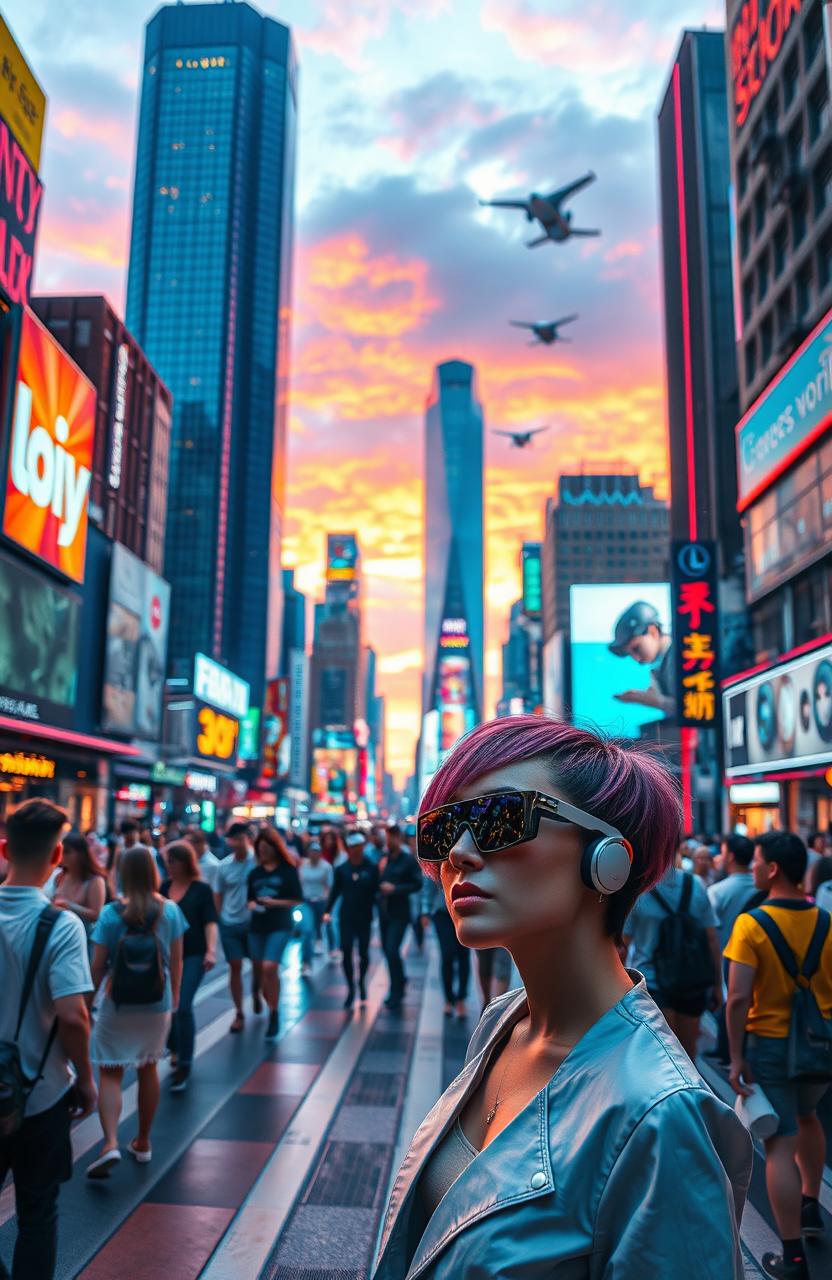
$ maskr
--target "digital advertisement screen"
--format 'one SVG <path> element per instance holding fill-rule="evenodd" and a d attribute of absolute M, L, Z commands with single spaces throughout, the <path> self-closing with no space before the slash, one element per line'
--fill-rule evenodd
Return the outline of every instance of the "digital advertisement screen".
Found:
<path fill-rule="evenodd" d="M 171 592 L 169 584 L 120 543 L 114 543 L 112 553 L 104 675 L 102 693 L 102 729 L 157 741 L 161 734 Z"/>
<path fill-rule="evenodd" d="M 358 555 L 357 540 L 353 534 L 345 535 L 329 535 L 327 543 L 327 582 L 343 581 L 347 582 L 355 580 Z"/>
<path fill-rule="evenodd" d="M 76 697 L 81 602 L 78 597 L 54 585 L 35 571 L 0 555 L 0 616 L 14 620 L 14 625 L 0 626 L 0 714 L 71 728 Z"/>
<path fill-rule="evenodd" d="M 95 430 L 96 392 L 93 386 L 45 328 L 29 311 L 23 312 L 11 428 L 3 530 L 6 536 L 79 584 L 84 580 L 89 495 Z"/>
<path fill-rule="evenodd" d="M 195 705 L 195 735 L 194 752 L 197 757 L 222 763 L 236 765 L 240 730 L 240 719 L 196 700 Z"/>
<path fill-rule="evenodd" d="M 572 713 L 577 723 L 589 723 L 620 736 L 638 736 L 641 726 L 657 720 L 674 719 L 676 703 L 672 637 L 670 629 L 671 605 L 669 584 L 662 583 L 603 584 L 577 585 L 570 587 L 570 646 L 572 689 Z"/>
<path fill-rule="evenodd" d="M 313 751 L 310 786 L 313 809 L 320 812 L 341 813 L 347 812 L 352 803 L 357 784 L 358 751 L 354 748 L 337 748 L 315 747 Z"/>
<path fill-rule="evenodd" d="M 723 693 L 723 707 L 726 754 L 726 772 L 729 777 L 781 769 L 827 765 L 832 757 L 832 646 L 827 646 L 728 686 Z"/>

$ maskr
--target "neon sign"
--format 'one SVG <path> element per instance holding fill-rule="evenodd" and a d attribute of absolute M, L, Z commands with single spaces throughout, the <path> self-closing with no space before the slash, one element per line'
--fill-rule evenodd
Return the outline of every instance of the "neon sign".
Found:
<path fill-rule="evenodd" d="M 765 84 L 769 70 L 779 55 L 784 40 L 794 17 L 801 12 L 802 0 L 750 0 L 746 0 L 731 33 L 731 63 L 734 92 L 735 120 L 737 132 L 744 126 L 754 102 Z"/>

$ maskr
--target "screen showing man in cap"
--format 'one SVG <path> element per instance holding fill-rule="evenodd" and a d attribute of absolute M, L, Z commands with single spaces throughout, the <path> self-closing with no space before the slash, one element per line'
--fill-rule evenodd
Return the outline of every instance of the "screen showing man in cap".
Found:
<path fill-rule="evenodd" d="M 671 634 L 663 629 L 659 613 L 654 605 L 642 600 L 630 604 L 619 617 L 615 625 L 613 639 L 609 646 L 610 652 L 620 657 L 629 656 L 641 665 L 652 667 L 648 689 L 632 689 L 614 694 L 617 701 L 654 708 L 662 712 L 669 720 L 676 716 L 675 677 Z"/>

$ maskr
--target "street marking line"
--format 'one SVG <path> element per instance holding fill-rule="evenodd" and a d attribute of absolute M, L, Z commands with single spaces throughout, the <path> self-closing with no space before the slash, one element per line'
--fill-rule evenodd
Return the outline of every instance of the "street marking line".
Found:
<path fill-rule="evenodd" d="M 102 1131 L 97 1110 L 72 1127 L 73 1173 L 74 1165 L 102 1139 Z M 224 1038 L 233 1019 L 233 1009 L 229 1008 L 221 1013 L 197 1033 L 194 1049 L 194 1063 Z M 225 970 L 202 984 L 197 993 L 195 1008 L 226 988 L 229 971 Z M 10 1178 L 9 1183 L 0 1193 L 0 1229 L 15 1216 L 14 1185 Z M 134 1081 L 122 1094 L 122 1108 L 119 1124 L 128 1119 L 138 1110 L 138 1084 Z M 167 1060 L 159 1062 L 158 1070 L 161 1085 L 173 1071 Z M 287 1025 L 282 1030 L 288 1031 L 299 1019 Z M 322 963 L 314 972 L 313 976 L 326 967 Z"/>
<path fill-rule="evenodd" d="M 200 1280 L 240 1280 L 241 1276 L 258 1276 L 279 1240 L 316 1160 L 322 1143 L 348 1087 L 361 1054 L 374 1027 L 388 983 L 386 967 L 379 965 L 370 981 L 367 1006 L 345 1028 L 312 1086 L 201 1274 Z"/>

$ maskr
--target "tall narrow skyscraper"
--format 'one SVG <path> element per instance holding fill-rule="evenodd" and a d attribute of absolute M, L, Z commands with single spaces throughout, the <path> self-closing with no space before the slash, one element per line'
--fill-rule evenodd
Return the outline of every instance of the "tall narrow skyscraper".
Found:
<path fill-rule="evenodd" d="M 469 364 L 455 359 L 437 366 L 426 410 L 424 537 L 425 587 L 424 675 L 421 766 L 422 782 L 434 772 L 440 753 L 450 748 L 459 736 L 483 717 L 484 696 L 484 619 L 483 410 L 477 398 L 475 369 Z"/>
<path fill-rule="evenodd" d="M 128 324 L 174 395 L 165 570 L 174 590 L 170 647 L 172 674 L 188 676 L 195 651 L 209 652 L 250 682 L 253 702 L 260 703 L 264 677 L 278 674 L 282 591 L 280 556 L 287 397 L 296 120 L 296 62 L 290 30 L 244 3 L 167 5 L 156 13 L 146 28 L 127 301 Z"/>

